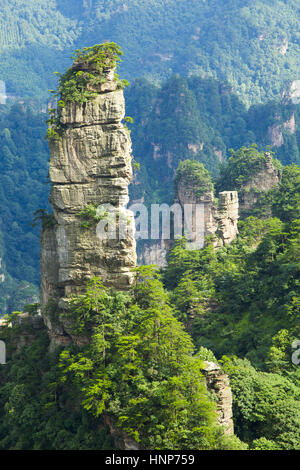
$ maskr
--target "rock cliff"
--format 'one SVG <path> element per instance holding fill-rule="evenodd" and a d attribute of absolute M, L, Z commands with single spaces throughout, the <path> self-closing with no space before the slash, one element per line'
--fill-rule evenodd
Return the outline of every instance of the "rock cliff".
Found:
<path fill-rule="evenodd" d="M 70 340 L 66 326 L 60 317 L 53 323 L 49 310 L 49 305 L 56 304 L 58 311 L 62 312 L 67 309 L 70 296 L 82 293 L 88 280 L 95 276 L 100 277 L 105 285 L 123 289 L 129 288 L 133 278 L 132 269 L 136 263 L 134 232 L 134 221 L 131 213 L 126 208 L 128 201 L 128 186 L 132 176 L 131 163 L 131 142 L 129 132 L 122 122 L 125 115 L 125 106 L 123 92 L 114 76 L 114 69 L 106 68 L 102 75 L 100 85 L 92 88 L 93 94 L 84 102 L 66 101 L 58 113 L 56 126 L 59 130 L 58 135 L 49 140 L 50 154 L 50 166 L 49 175 L 52 185 L 50 195 L 50 202 L 53 209 L 54 221 L 42 230 L 41 239 L 41 302 L 44 318 L 54 343 L 65 344 Z M 126 218 L 127 237 L 112 236 L 105 238 L 105 232 L 98 234 L 97 225 L 101 219 L 101 207 L 108 204 L 114 216 Z M 86 64 L 82 64 L 82 70 L 88 70 Z M 73 66 L 80 71 L 80 63 Z"/>
<path fill-rule="evenodd" d="M 240 206 L 240 214 L 242 217 L 246 217 L 251 214 L 251 211 L 263 193 L 273 188 L 278 186 L 281 176 L 281 171 L 274 167 L 272 156 L 267 151 L 265 154 L 265 161 L 262 169 L 258 172 L 244 184 L 239 192 Z"/>
<path fill-rule="evenodd" d="M 218 422 L 224 429 L 224 433 L 229 435 L 234 433 L 234 429 L 232 409 L 232 392 L 230 387 L 228 375 L 224 373 L 219 365 L 213 362 L 204 361 L 204 366 L 203 373 L 205 377 L 206 381 L 207 389 L 215 394 L 217 403 Z"/>
<path fill-rule="evenodd" d="M 201 191 L 201 187 L 195 187 L 193 181 L 185 178 L 180 178 L 177 184 L 177 199 L 183 209 L 185 205 L 190 205 L 194 206 L 199 205 L 203 205 L 203 237 L 213 236 L 215 247 L 225 245 L 232 242 L 236 237 L 238 233 L 237 225 L 239 214 L 239 204 L 237 191 L 224 191 L 219 193 L 219 200 L 214 199 L 214 193 L 212 189 Z M 200 190 L 200 194 L 196 193 Z M 189 241 L 193 242 L 193 238 Z"/>
<path fill-rule="evenodd" d="M 215 248 L 229 244 L 237 237 L 238 231 L 239 205 L 238 191 L 226 191 L 220 192 L 217 200 L 215 197 L 212 183 L 208 172 L 204 169 L 203 165 L 196 161 L 186 160 L 180 164 L 175 181 L 175 198 L 174 205 L 179 204 L 182 211 L 184 234 L 189 244 L 190 249 L 197 248 L 195 249 L 203 248 L 206 237 L 211 237 Z M 173 239 L 161 239 L 141 244 L 142 248 L 139 251 L 138 261 L 142 264 L 156 264 L 161 267 L 167 266 L 167 253 L 171 248 L 173 243 Z"/>

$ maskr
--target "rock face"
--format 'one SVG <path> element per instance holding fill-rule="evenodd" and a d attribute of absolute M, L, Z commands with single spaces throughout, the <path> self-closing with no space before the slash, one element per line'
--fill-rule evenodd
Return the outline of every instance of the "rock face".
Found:
<path fill-rule="evenodd" d="M 216 219 L 218 222 L 218 226 L 216 232 L 217 235 L 223 246 L 232 242 L 236 237 L 238 233 L 239 204 L 238 195 L 237 191 L 225 191 L 219 193 L 218 211 L 216 215 Z"/>
<path fill-rule="evenodd" d="M 203 248 L 205 241 L 205 237 L 212 236 L 214 246 L 218 247 L 226 245 L 232 242 L 236 237 L 238 233 L 239 204 L 237 191 L 226 191 L 219 193 L 219 200 L 215 202 L 213 191 L 206 191 L 200 196 L 196 194 L 195 187 L 184 181 L 179 180 L 177 188 L 177 197 L 174 204 L 180 204 L 185 219 L 191 218 L 192 220 L 188 224 L 188 230 L 185 235 L 191 248 Z M 138 256 L 138 260 L 139 264 L 155 264 L 161 267 L 165 267 L 167 263 L 167 253 L 172 248 L 173 240 L 158 239 L 160 240 L 142 243 L 142 255 Z M 192 208 L 193 214 L 192 218 L 186 211 L 187 207 Z M 196 213 L 196 206 L 201 207 L 200 211 Z M 200 238 L 196 233 L 200 234 Z"/>
<path fill-rule="evenodd" d="M 282 124 L 280 123 L 276 123 L 274 124 L 268 128 L 268 138 L 271 143 L 272 146 L 275 147 L 280 147 L 284 144 L 284 140 L 282 130 Z"/>
<path fill-rule="evenodd" d="M 138 256 L 138 264 L 143 265 L 150 265 L 154 264 L 161 267 L 165 267 L 167 264 L 166 258 L 170 243 L 165 240 L 161 239 L 156 241 L 145 243 L 142 246 L 142 250 L 143 252 L 141 256 Z"/>
<path fill-rule="evenodd" d="M 200 196 L 196 195 L 194 187 L 190 187 L 186 182 L 180 182 L 179 180 L 177 195 L 179 203 L 184 208 L 185 205 L 203 205 L 203 234 L 204 238 L 208 236 L 213 236 L 215 246 L 222 246 L 232 242 L 236 237 L 238 233 L 237 225 L 239 214 L 239 204 L 237 191 L 226 191 L 219 193 L 219 201 L 215 203 L 213 191 L 206 192 Z M 193 242 L 193 238 L 189 241 Z"/>
<path fill-rule="evenodd" d="M 242 189 L 240 192 L 240 214 L 244 216 L 244 217 L 250 214 L 251 210 L 258 200 L 262 193 L 269 190 L 274 187 L 277 187 L 280 181 L 281 175 L 280 170 L 276 169 L 273 163 L 272 156 L 266 152 L 265 155 L 265 161 L 264 168 L 252 177 L 248 182 L 244 184 Z"/>
<path fill-rule="evenodd" d="M 51 300 L 57 302 L 59 312 L 67 308 L 70 295 L 83 293 L 88 280 L 95 276 L 100 277 L 105 285 L 125 290 L 131 285 L 133 278 L 132 269 L 136 264 L 133 215 L 126 208 L 128 201 L 128 186 L 132 176 L 131 163 L 131 142 L 128 130 L 122 123 L 125 113 L 125 103 L 122 89 L 117 89 L 112 70 L 106 73 L 106 81 L 97 92 L 96 96 L 83 103 L 67 102 L 60 113 L 59 121 L 62 131 L 57 139 L 50 140 L 50 168 L 49 175 L 52 184 L 50 198 L 55 220 L 53 226 L 43 229 L 41 237 L 41 303 L 45 320 L 54 343 L 65 344 L 68 340 L 66 326 L 60 321 L 54 325 L 45 308 Z M 117 232 L 115 237 L 108 238 L 104 233 L 97 231 L 97 219 L 93 219 L 84 227 L 79 214 L 88 207 L 96 207 L 110 204 L 110 210 L 114 216 L 126 218 L 126 237 L 120 238 Z"/>
<path fill-rule="evenodd" d="M 296 80 L 289 82 L 283 91 L 281 98 L 282 98 L 282 103 L 285 104 L 293 103 L 294 104 L 299 104 L 300 102 L 300 80 Z"/>
<path fill-rule="evenodd" d="M 217 401 L 218 423 L 224 427 L 224 432 L 229 435 L 234 433 L 233 417 L 232 410 L 232 394 L 229 382 L 228 375 L 224 374 L 220 366 L 212 362 L 204 361 L 204 366 L 203 373 L 206 379 L 207 389 L 215 393 Z"/>

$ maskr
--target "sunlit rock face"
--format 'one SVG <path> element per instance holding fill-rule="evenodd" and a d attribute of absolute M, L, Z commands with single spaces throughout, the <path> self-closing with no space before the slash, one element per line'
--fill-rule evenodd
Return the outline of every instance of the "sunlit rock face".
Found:
<path fill-rule="evenodd" d="M 240 215 L 244 217 L 251 215 L 251 211 L 257 202 L 260 198 L 262 194 L 278 186 L 280 182 L 281 178 L 281 171 L 274 166 L 272 156 L 267 151 L 265 154 L 265 161 L 262 170 L 257 173 L 245 183 L 241 189 L 240 194 Z"/>
<path fill-rule="evenodd" d="M 67 308 L 70 297 L 84 292 L 87 281 L 95 276 L 100 277 L 104 285 L 122 290 L 128 289 L 133 281 L 132 269 L 136 264 L 136 253 L 133 214 L 126 209 L 128 201 L 128 186 L 132 177 L 131 160 L 131 140 L 127 128 L 122 124 L 125 114 L 125 104 L 123 90 L 116 87 L 112 71 L 106 75 L 107 81 L 97 91 L 97 95 L 84 103 L 67 102 L 59 115 L 62 131 L 58 138 L 49 141 L 50 153 L 50 167 L 49 174 L 51 182 L 50 200 L 55 218 L 53 226 L 43 229 L 41 237 L 41 301 L 44 318 L 54 343 L 65 344 L 68 340 L 67 325 L 60 319 L 54 323 L 51 315 L 47 313 L 47 305 L 56 303 L 58 311 L 62 312 Z M 109 206 L 114 220 L 126 220 L 126 229 L 120 238 L 117 230 L 114 235 L 110 229 L 106 233 L 102 222 L 102 230 L 97 230 L 100 221 L 95 218 L 84 225 L 79 213 L 86 209 L 90 205 L 96 208 Z"/>
<path fill-rule="evenodd" d="M 195 189 L 188 181 L 179 181 L 178 185 L 177 194 L 178 201 L 183 209 L 187 205 L 196 206 L 203 206 L 203 242 L 207 236 L 213 236 L 213 242 L 216 247 L 225 245 L 231 243 L 236 237 L 238 233 L 239 203 L 237 191 L 224 191 L 219 194 L 218 202 L 215 199 L 212 191 L 203 192 L 202 196 L 197 196 Z M 194 242 L 193 238 L 187 241 Z"/>
<path fill-rule="evenodd" d="M 217 420 L 219 424 L 223 427 L 225 434 L 230 435 L 234 434 L 234 430 L 232 406 L 232 393 L 231 389 L 228 375 L 224 373 L 219 365 L 213 362 L 204 361 L 204 366 L 202 371 L 205 377 L 207 389 L 212 392 L 216 395 L 218 417 Z"/>

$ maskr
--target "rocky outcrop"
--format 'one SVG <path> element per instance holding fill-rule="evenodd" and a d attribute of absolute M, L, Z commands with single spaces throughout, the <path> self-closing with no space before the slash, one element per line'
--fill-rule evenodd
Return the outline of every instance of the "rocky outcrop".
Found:
<path fill-rule="evenodd" d="M 96 90 L 97 94 L 84 103 L 67 102 L 59 115 L 60 136 L 50 140 L 50 167 L 49 174 L 52 185 L 50 199 L 54 215 L 54 224 L 43 229 L 41 237 L 41 303 L 44 317 L 52 338 L 56 344 L 65 344 L 68 340 L 67 326 L 60 320 L 54 324 L 47 312 L 46 306 L 56 301 L 58 312 L 67 310 L 70 297 L 82 293 L 88 280 L 95 276 L 100 277 L 105 285 L 124 290 L 129 288 L 133 279 L 132 269 L 136 263 L 133 215 L 126 208 L 128 201 L 128 186 L 132 176 L 131 163 L 131 142 L 128 130 L 122 123 L 125 113 L 125 103 L 122 89 L 118 89 L 113 70 L 108 70 L 105 75 L 106 81 Z M 105 236 L 105 231 L 99 232 L 97 225 L 104 213 L 96 210 L 108 204 L 114 216 L 126 218 L 126 226 L 127 232 L 125 237 L 113 236 L 109 231 Z M 88 207 L 95 208 L 95 216 L 83 223 L 80 214 Z"/>
<path fill-rule="evenodd" d="M 232 408 L 232 394 L 229 381 L 228 375 L 224 373 L 219 365 L 213 362 L 204 361 L 204 368 L 202 371 L 205 377 L 207 389 L 215 394 L 217 403 L 218 422 L 224 429 L 225 434 L 229 435 L 234 433 L 233 417 Z"/>
<path fill-rule="evenodd" d="M 296 104 L 296 105 L 300 103 L 300 80 L 293 80 L 295 81 L 290 81 L 284 89 L 281 96 L 283 105 L 284 104 L 291 104 L 289 103 Z"/>
<path fill-rule="evenodd" d="M 240 203 L 240 212 L 241 216 L 245 217 L 249 215 L 251 211 L 263 193 L 279 185 L 281 174 L 280 170 L 274 167 L 273 161 L 272 157 L 270 153 L 266 152 L 265 155 L 265 162 L 262 169 L 246 182 L 239 193 Z"/>
<path fill-rule="evenodd" d="M 275 147 L 281 147 L 284 143 L 284 141 L 282 129 L 282 124 L 280 123 L 276 123 L 268 127 L 268 138 L 271 143 L 272 146 Z"/>
<path fill-rule="evenodd" d="M 156 265 L 160 267 L 166 267 L 167 263 L 167 254 L 172 244 L 170 240 L 158 239 L 160 240 L 146 241 L 141 241 L 140 246 L 137 255 L 138 265 Z"/>
<path fill-rule="evenodd" d="M 216 234 L 222 245 L 226 245 L 232 242 L 236 237 L 238 233 L 239 204 L 238 195 L 237 191 L 224 191 L 219 193 L 218 210 L 216 215 L 216 219 L 218 224 L 217 227 Z"/>
<path fill-rule="evenodd" d="M 237 225 L 239 214 L 239 204 L 237 191 L 224 191 L 219 194 L 219 201 L 215 200 L 213 191 L 205 191 L 202 195 L 198 196 L 193 185 L 189 185 L 186 181 L 179 181 L 177 188 L 177 194 L 178 200 L 183 209 L 185 205 L 191 205 L 196 207 L 196 205 L 203 205 L 203 242 L 205 237 L 212 236 L 214 239 L 215 246 L 222 246 L 232 242 L 236 237 L 238 233 Z M 194 242 L 193 237 L 189 241 Z"/>
<path fill-rule="evenodd" d="M 17 338 L 16 349 L 19 352 L 23 346 L 29 346 L 32 342 L 36 340 L 36 334 L 37 330 L 42 331 L 45 327 L 42 316 L 40 314 L 36 315 L 32 315 L 28 313 L 22 313 L 17 316 L 15 322 L 20 328 L 19 333 Z"/>

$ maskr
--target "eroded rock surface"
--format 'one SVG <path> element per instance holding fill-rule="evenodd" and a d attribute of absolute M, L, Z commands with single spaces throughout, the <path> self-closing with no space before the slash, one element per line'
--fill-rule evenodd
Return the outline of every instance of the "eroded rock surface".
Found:
<path fill-rule="evenodd" d="M 214 392 L 217 402 L 218 419 L 218 423 L 224 427 L 224 433 L 229 435 L 234 433 L 233 417 L 232 410 L 232 392 L 230 386 L 228 375 L 224 373 L 219 365 L 213 362 L 204 361 L 204 366 L 203 373 L 206 379 L 207 390 Z"/>
<path fill-rule="evenodd" d="M 65 344 L 70 339 L 67 325 L 61 320 L 53 322 L 46 308 L 52 302 L 56 303 L 59 312 L 67 309 L 70 296 L 82 293 L 88 280 L 95 276 L 100 277 L 105 285 L 124 290 L 129 288 L 133 279 L 132 269 L 136 264 L 136 257 L 133 216 L 126 208 L 128 201 L 128 186 L 132 177 L 131 162 L 131 142 L 128 130 L 122 123 L 125 115 L 125 103 L 122 89 L 117 89 L 112 72 L 106 74 L 107 80 L 95 97 L 84 103 L 67 102 L 60 114 L 59 121 L 62 131 L 57 139 L 50 140 L 49 144 L 51 157 L 49 174 L 52 185 L 50 195 L 50 200 L 54 215 L 54 226 L 43 229 L 41 237 L 41 301 L 44 317 L 54 344 Z M 107 204 L 111 206 L 115 216 L 122 215 L 126 220 L 126 237 L 105 238 L 105 234 L 97 231 L 97 222 L 92 219 L 88 227 L 84 227 L 79 213 L 90 205 L 96 208 Z"/>
<path fill-rule="evenodd" d="M 240 212 L 243 217 L 247 216 L 251 214 L 251 210 L 255 205 L 263 193 L 279 185 L 281 177 L 281 171 L 274 167 L 272 156 L 267 151 L 265 154 L 265 161 L 263 169 L 256 174 L 245 183 L 242 188 L 240 192 Z"/>
<path fill-rule="evenodd" d="M 203 242 L 207 236 L 213 236 L 215 246 L 222 246 L 232 242 L 236 237 L 238 233 L 238 229 L 237 225 L 239 214 L 239 204 L 237 191 L 224 191 L 219 194 L 219 201 L 215 201 L 213 191 L 204 192 L 201 196 L 197 196 L 194 186 L 189 186 L 188 182 L 179 182 L 177 193 L 178 200 L 182 208 L 189 205 L 194 206 L 199 205 L 203 205 L 203 227 L 197 227 L 203 230 Z M 193 237 L 189 241 L 194 242 Z M 196 234 L 196 228 L 194 231 Z"/>

